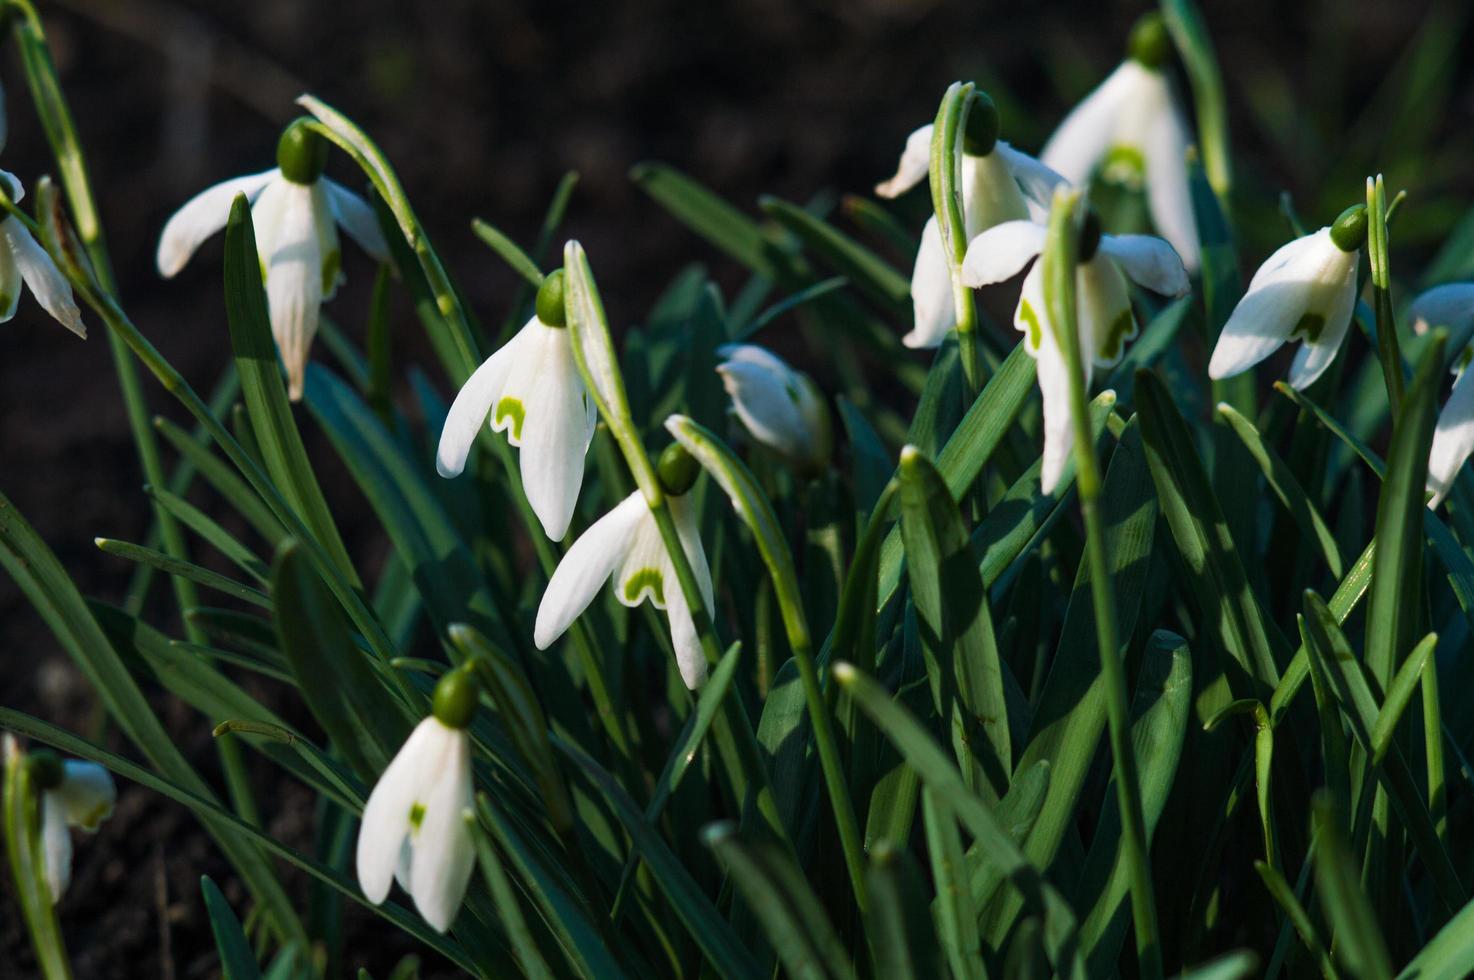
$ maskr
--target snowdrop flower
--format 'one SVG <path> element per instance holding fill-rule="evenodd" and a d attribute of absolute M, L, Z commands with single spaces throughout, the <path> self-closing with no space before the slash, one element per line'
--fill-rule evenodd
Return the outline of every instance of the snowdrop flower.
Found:
<path fill-rule="evenodd" d="M 479 688 L 470 668 L 459 668 L 442 676 L 434 691 L 431 714 L 418 724 L 377 782 L 364 808 L 358 839 L 356 861 L 359 883 L 368 900 L 381 905 L 395 879 L 411 894 L 417 909 L 426 922 L 442 934 L 450 927 L 462 902 L 474 864 L 473 839 L 464 815 L 473 807 L 471 748 L 467 729 L 476 710 Z"/>
<path fill-rule="evenodd" d="M 1435 327 L 1446 327 L 1450 330 L 1451 346 L 1462 349 L 1452 368 L 1457 379 L 1437 421 L 1430 453 L 1427 489 L 1434 494 L 1428 506 L 1435 509 L 1447 496 L 1459 471 L 1474 450 L 1474 382 L 1467 368 L 1474 356 L 1474 344 L 1468 343 L 1474 328 L 1474 283 L 1454 283 L 1435 287 L 1418 296 L 1409 307 L 1414 333 L 1423 334 Z"/>
<path fill-rule="evenodd" d="M 832 438 L 830 416 L 822 394 L 809 376 L 794 370 L 778 357 L 760 346 L 747 344 L 728 344 L 718 348 L 716 353 L 725 360 L 715 368 L 733 402 L 733 409 L 752 437 L 788 461 L 803 474 L 811 476 L 824 472 L 830 462 Z"/>
<path fill-rule="evenodd" d="M 34 786 L 40 794 L 40 814 L 44 872 L 52 901 L 59 901 L 70 883 L 73 851 L 70 828 L 78 827 L 91 834 L 113 811 L 116 799 L 116 788 L 109 772 L 99 764 L 77 760 L 62 760 L 49 750 L 31 753 L 28 761 Z"/>
<path fill-rule="evenodd" d="M 1209 376 L 1215 380 L 1230 377 L 1254 366 L 1291 339 L 1303 341 L 1290 369 L 1289 382 L 1295 389 L 1304 389 L 1320 377 L 1334 359 L 1349 326 L 1357 295 L 1356 285 L 1359 250 L 1366 238 L 1367 220 L 1365 205 L 1356 205 L 1343 212 L 1332 225 L 1283 245 L 1260 266 L 1221 332 L 1209 363 Z"/>
<path fill-rule="evenodd" d="M 693 617 L 653 516 L 642 493 L 638 489 L 591 526 L 566 553 L 549 582 L 538 610 L 533 637 L 538 648 L 547 650 L 590 605 L 606 581 L 613 579 L 617 601 L 631 609 L 648 598 L 657 609 L 666 609 L 680 674 L 688 688 L 695 689 L 706 679 L 707 665 L 697 636 Z M 694 502 L 686 495 L 699 473 L 699 464 L 678 444 L 671 444 L 661 456 L 657 470 L 679 536 L 708 612 L 715 607 L 709 567 L 697 526 Z"/>
<path fill-rule="evenodd" d="M 1152 291 L 1169 296 L 1181 296 L 1191 288 L 1182 261 L 1166 241 L 1147 235 L 1101 235 L 1098 217 L 1091 213 L 1087 219 L 1076 272 L 1077 318 L 1082 365 L 1088 389 L 1095 368 L 1110 368 L 1121 361 L 1127 342 L 1139 333 L 1129 294 L 1128 279 Z M 1054 492 L 1073 446 L 1069 373 L 1044 301 L 1042 262 L 1036 262 L 1025 278 L 1013 323 L 1025 335 L 1025 348 L 1036 360 L 1044 414 L 1044 446 L 1041 479 L 1043 493 Z M 1009 280 L 1041 252 L 1046 239 L 1046 227 L 1026 221 L 1012 221 L 988 230 L 972 242 L 964 259 L 962 281 L 972 287 Z"/>
<path fill-rule="evenodd" d="M 86 331 L 69 283 L 45 250 L 35 239 L 24 223 L 9 213 L 0 213 L 0 281 L 0 323 L 11 321 L 16 312 L 23 282 L 47 312 L 62 325 L 80 337 L 86 338 Z M 24 197 L 24 189 L 19 179 L 11 173 L 0 170 L 0 191 L 7 193 L 14 204 Z"/>
<path fill-rule="evenodd" d="M 1140 187 L 1144 182 L 1152 219 L 1157 231 L 1174 247 L 1188 270 L 1196 271 L 1199 265 L 1199 241 L 1191 203 L 1185 155 L 1191 136 L 1162 68 L 1173 48 L 1160 14 L 1144 15 L 1133 30 L 1128 45 L 1128 58 L 1075 108 L 1066 117 L 1044 147 L 1040 160 L 1072 183 L 1085 183 L 1099 166 L 1106 180 Z"/>
<path fill-rule="evenodd" d="M 985 93 L 975 93 L 962 138 L 961 172 L 962 206 L 966 237 L 969 241 L 988 228 L 1007 221 L 1030 217 L 1030 201 L 1041 207 L 1049 204 L 1054 188 L 1065 180 L 1040 162 L 999 140 L 999 115 L 991 99 Z M 914 348 L 936 348 L 956 325 L 956 313 L 950 273 L 936 217 L 932 215 L 924 227 L 911 282 L 914 318 L 913 329 L 902 338 L 905 345 Z M 933 125 L 927 124 L 909 135 L 895 175 L 875 188 L 878 196 L 893 199 L 929 177 Z"/>
<path fill-rule="evenodd" d="M 329 144 L 299 120 L 286 128 L 277 147 L 278 168 L 217 183 L 190 200 L 167 221 L 157 249 L 157 266 L 162 277 L 173 278 L 203 242 L 226 225 L 233 200 L 242 193 L 252 202 L 252 221 L 263 272 L 273 334 L 287 372 L 290 399 L 301 399 L 308 351 L 317 330 L 321 304 L 332 297 L 343 280 L 338 225 L 378 261 L 388 261 L 388 249 L 371 206 L 360 197 L 323 175 Z"/>
<path fill-rule="evenodd" d="M 523 488 L 549 539 L 561 540 L 567 533 L 581 488 L 587 451 L 597 424 L 597 411 L 577 368 L 564 310 L 564 272 L 560 269 L 547 277 L 537 295 L 535 316 L 507 343 L 483 363 L 466 382 L 451 405 L 441 436 L 437 454 L 437 470 L 442 477 L 453 478 L 461 473 L 483 420 L 495 431 L 506 431 L 510 444 L 519 447 Z"/>

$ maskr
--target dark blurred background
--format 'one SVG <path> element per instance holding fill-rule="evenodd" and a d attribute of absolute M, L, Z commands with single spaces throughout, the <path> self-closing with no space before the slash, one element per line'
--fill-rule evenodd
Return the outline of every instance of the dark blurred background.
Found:
<path fill-rule="evenodd" d="M 499 323 L 518 280 L 469 231 L 475 215 L 530 244 L 558 179 L 570 169 L 581 175 L 563 233 L 585 241 L 615 323 L 635 321 L 663 285 L 692 257 L 710 262 L 719 282 L 741 281 L 720 257 L 654 206 L 627 178 L 632 163 L 658 158 L 688 171 L 745 210 L 764 192 L 803 202 L 822 189 L 862 194 L 891 172 L 907 133 L 929 119 L 950 80 L 977 79 L 1004 109 L 1004 138 L 1035 152 L 1067 108 L 1114 67 L 1142 3 L 979 4 L 930 0 L 604 0 L 598 3 L 540 2 L 333 3 L 272 0 L 228 4 L 132 0 L 38 0 L 89 160 L 126 307 L 143 330 L 200 391 L 209 390 L 228 359 L 217 241 L 206 245 L 176 282 L 161 283 L 152 266 L 158 232 L 172 210 L 208 183 L 273 166 L 275 140 L 299 93 L 312 91 L 350 114 L 379 141 L 476 311 Z M 1406 275 L 1474 205 L 1474 65 L 1465 57 L 1467 2 L 1204 2 L 1228 90 L 1236 169 L 1235 217 L 1246 264 L 1255 263 L 1288 234 L 1275 208 L 1284 189 L 1313 228 L 1361 197 L 1363 177 L 1380 169 L 1411 194 L 1394 239 L 1394 272 Z M 93 337 L 84 344 L 55 325 L 26 297 L 14 321 L 0 327 L 0 487 L 38 528 L 87 593 L 120 600 L 133 568 L 94 550 L 95 535 L 143 541 L 149 514 L 101 323 L 88 315 Z M 241 898 L 211 846 L 181 810 L 124 785 L 118 814 L 97 838 L 79 842 L 75 878 L 61 915 L 80 977 L 206 977 L 216 970 L 196 877 L 208 871 Z M 79 730 L 96 730 L 93 703 L 79 676 L 11 581 L 0 581 L 0 701 Z M 0 56 L 11 133 L 0 163 L 30 184 L 52 167 L 12 44 Z M 320 474 L 355 554 L 371 568 L 386 545 L 328 452 Z M 310 801 L 258 768 L 258 790 L 273 833 L 305 848 L 310 842 Z M 347 246 L 348 284 L 328 310 L 357 337 L 373 275 L 367 259 Z M 0 910 L 0 976 L 29 976 L 32 968 L 7 878 Z M 361 916 L 350 934 L 350 959 L 385 975 L 399 949 Z M 197 719 L 159 699 L 164 717 L 207 772 L 214 759 Z M 398 310 L 400 360 L 434 364 L 408 311 Z M 151 406 L 178 419 L 173 403 L 146 377 Z M 355 185 L 362 181 L 336 158 L 329 173 Z"/>

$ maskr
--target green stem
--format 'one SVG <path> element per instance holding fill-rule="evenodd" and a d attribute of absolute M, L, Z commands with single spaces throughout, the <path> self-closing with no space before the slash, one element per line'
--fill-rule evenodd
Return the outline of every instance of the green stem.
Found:
<path fill-rule="evenodd" d="M 75 220 L 78 234 L 101 288 L 115 297 L 117 290 L 83 154 L 71 114 L 60 86 L 37 12 L 28 0 L 11 0 L 11 6 L 22 14 L 14 21 L 14 33 L 39 117 L 57 163 L 60 180 Z M 109 332 L 109 344 L 131 432 L 146 483 L 158 487 L 165 486 L 166 477 L 138 372 L 121 337 Z M 185 539 L 178 522 L 156 501 L 152 506 L 163 549 L 170 557 L 189 560 Z M 185 610 L 200 605 L 195 584 L 179 576 L 170 577 L 187 638 L 196 643 L 204 642 L 204 635 L 183 616 Z"/>
<path fill-rule="evenodd" d="M 1388 253 L 1387 202 L 1383 177 L 1367 179 L 1367 209 L 1368 215 L 1367 248 L 1370 265 L 1379 359 L 1381 363 L 1391 414 L 1395 418 L 1399 410 L 1404 390 L 1404 372 L 1390 294 L 1390 262 Z"/>
<path fill-rule="evenodd" d="M 1125 673 L 1118 638 L 1115 601 L 1099 503 L 1102 484 L 1091 434 L 1077 322 L 1075 272 L 1078 256 L 1080 195 L 1075 191 L 1066 197 L 1057 197 L 1051 217 L 1044 261 L 1050 320 L 1066 359 L 1069 379 L 1077 487 L 1086 533 L 1086 550 L 1108 720 L 1109 733 L 1122 827 L 1122 845 L 1129 871 L 1134 925 L 1140 971 L 1149 980 L 1163 977 L 1162 955 L 1138 771 L 1130 738 L 1130 714 Z"/>
<path fill-rule="evenodd" d="M 1430 656 L 1425 663 L 1421 679 L 1429 810 L 1438 838 L 1447 848 L 1448 842 L 1447 796 L 1443 745 L 1443 726 L 1436 661 L 1436 657 Z"/>

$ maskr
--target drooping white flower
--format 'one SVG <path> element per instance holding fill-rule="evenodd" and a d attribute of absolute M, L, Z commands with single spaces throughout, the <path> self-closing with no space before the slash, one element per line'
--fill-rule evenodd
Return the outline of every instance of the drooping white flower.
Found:
<path fill-rule="evenodd" d="M 451 925 L 463 899 L 474 864 L 474 843 L 465 816 L 474 806 L 470 739 L 466 729 L 475 710 L 477 693 L 473 676 L 464 669 L 444 674 L 436 688 L 433 713 L 418 724 L 377 782 L 364 808 L 357 845 L 356 862 L 359 883 L 366 897 L 376 905 L 383 902 L 396 878 L 411 895 L 420 914 L 436 931 L 445 932 Z"/>
<path fill-rule="evenodd" d="M 1130 57 L 1068 114 L 1044 147 L 1040 160 L 1073 183 L 1082 184 L 1099 168 L 1108 181 L 1136 186 L 1144 185 L 1153 222 L 1158 232 L 1175 248 L 1187 269 L 1196 272 L 1201 258 L 1189 187 L 1186 154 L 1192 136 L 1162 67 L 1171 52 L 1171 42 L 1158 14 L 1145 16 L 1133 32 L 1129 46 Z"/>
<path fill-rule="evenodd" d="M 60 764 L 60 782 L 48 788 L 41 787 L 40 812 L 44 869 L 52 901 L 59 901 L 70 883 L 73 851 L 70 828 L 77 827 L 92 834 L 113 811 L 116 800 L 116 788 L 110 773 L 103 767 L 95 763 L 77 760 L 68 760 Z"/>
<path fill-rule="evenodd" d="M 371 206 L 360 197 L 323 175 L 328 144 L 298 121 L 287 128 L 278 144 L 278 168 L 221 182 L 193 197 L 168 220 L 161 235 L 156 258 L 159 274 L 170 279 L 180 271 L 202 242 L 226 226 L 233 200 L 243 193 L 252 203 L 252 222 L 264 277 L 272 331 L 288 376 L 289 397 L 295 401 L 301 399 L 308 351 L 318 327 L 321 303 L 331 299 L 343 280 L 338 226 L 378 261 L 388 261 L 388 249 Z"/>
<path fill-rule="evenodd" d="M 1283 245 L 1262 264 L 1220 334 L 1209 363 L 1209 376 L 1214 379 L 1228 378 L 1254 366 L 1291 339 L 1303 341 L 1289 372 L 1289 383 L 1298 390 L 1311 385 L 1332 363 L 1349 327 L 1356 300 L 1358 250 L 1365 237 L 1365 206 L 1359 205 L 1347 210 L 1334 224 Z"/>
<path fill-rule="evenodd" d="M 631 608 L 648 598 L 656 608 L 666 610 L 679 669 L 687 688 L 695 689 L 706 679 L 707 665 L 688 604 L 651 511 L 641 491 L 635 491 L 587 529 L 563 557 L 548 584 L 537 613 L 534 640 L 539 649 L 546 649 L 587 609 L 605 583 L 612 578 L 617 601 Z M 714 599 L 709 566 L 699 534 L 693 502 L 689 496 L 671 493 L 666 499 L 707 609 L 713 609 Z"/>
<path fill-rule="evenodd" d="M 39 303 L 55 320 L 80 337 L 86 338 L 86 331 L 70 285 L 44 248 L 37 242 L 25 224 L 9 213 L 0 213 L 0 323 L 11 321 L 16 312 L 23 284 L 28 287 Z M 12 201 L 18 203 L 24 196 L 24 189 L 19 179 L 11 173 L 0 170 L 0 178 Z"/>
<path fill-rule="evenodd" d="M 1427 488 L 1433 495 L 1427 506 L 1434 509 L 1449 495 L 1459 470 L 1474 451 L 1474 382 L 1467 368 L 1474 358 L 1474 344 L 1469 343 L 1474 330 L 1474 283 L 1451 283 L 1432 288 L 1413 300 L 1408 313 L 1415 333 L 1423 334 L 1438 326 L 1449 329 L 1451 346 L 1461 350 L 1452 367 L 1456 380 L 1437 421 L 1430 451 Z"/>
<path fill-rule="evenodd" d="M 717 354 L 724 359 L 716 368 L 733 403 L 733 409 L 753 438 L 786 459 L 807 476 L 820 473 L 829 465 L 832 446 L 832 431 L 828 408 L 818 387 L 808 376 L 793 369 L 778 357 L 760 346 L 748 344 L 728 344 L 717 348 Z"/>
<path fill-rule="evenodd" d="M 550 540 L 561 540 L 567 533 L 582 484 L 586 454 L 597 424 L 597 410 L 578 370 L 563 312 L 561 269 L 548 277 L 538 295 L 537 314 L 507 343 L 483 363 L 466 382 L 451 405 L 437 451 L 437 469 L 442 477 L 453 478 L 461 473 L 483 420 L 495 431 L 506 431 L 509 443 L 520 448 L 520 465 L 524 492 Z"/>
<path fill-rule="evenodd" d="M 1076 273 L 1077 325 L 1085 383 L 1088 389 L 1095 369 L 1118 365 L 1128 343 L 1139 331 L 1129 296 L 1128 279 L 1154 292 L 1169 296 L 1184 295 L 1191 286 L 1180 258 L 1166 241 L 1150 235 L 1098 235 L 1098 245 L 1083 247 Z M 1042 262 L 1036 262 L 1025 278 L 1013 322 L 1025 334 L 1025 348 L 1036 360 L 1044 417 L 1044 446 L 1040 487 L 1046 494 L 1054 491 L 1073 447 L 1069 373 L 1045 304 Z M 1000 282 L 1015 276 L 1043 250 L 1047 229 L 1026 220 L 1005 223 L 983 233 L 970 245 L 963 266 L 963 283 L 973 287 Z M 1092 239 L 1098 234 L 1098 224 L 1092 215 Z"/>
<path fill-rule="evenodd" d="M 969 111 L 967 131 L 960 134 L 962 210 L 966 236 L 969 241 L 988 228 L 1007 221 L 1030 217 L 1032 205 L 1046 208 L 1055 188 L 1065 179 L 1030 156 L 997 139 L 998 115 L 990 100 L 982 100 Z M 924 227 L 914 267 L 911 286 L 914 320 L 913 329 L 902 338 L 905 345 L 914 348 L 936 348 L 956 325 L 956 310 L 949 270 L 937 220 L 934 214 Z M 909 135 L 895 175 L 875 188 L 877 195 L 893 199 L 929 177 L 933 125 L 927 124 Z"/>

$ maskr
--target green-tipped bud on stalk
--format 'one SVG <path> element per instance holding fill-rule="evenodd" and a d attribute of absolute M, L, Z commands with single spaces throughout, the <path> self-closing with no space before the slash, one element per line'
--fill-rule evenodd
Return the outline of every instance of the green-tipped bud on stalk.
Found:
<path fill-rule="evenodd" d="M 1333 242 L 1341 251 L 1349 253 L 1357 251 L 1366 243 L 1368 230 L 1368 214 L 1366 205 L 1358 203 L 1347 208 L 1338 216 L 1331 226 L 1330 235 Z"/>
<path fill-rule="evenodd" d="M 433 716 L 448 728 L 461 729 L 468 727 L 477 707 L 479 692 L 479 683 L 473 668 L 463 667 L 449 672 L 441 677 L 434 690 L 432 708 Z"/>
<path fill-rule="evenodd" d="M 999 112 L 993 99 L 985 91 L 975 90 L 971 96 L 964 132 L 963 148 L 967 155 L 979 157 L 986 156 L 992 152 L 1000 135 L 1001 122 Z"/>
<path fill-rule="evenodd" d="M 329 142 L 312 128 L 308 119 L 299 117 L 283 131 L 277 147 L 277 161 L 283 177 L 289 181 L 299 184 L 314 184 L 322 175 L 326 166 L 329 148 Z"/>
<path fill-rule="evenodd" d="M 670 496 L 682 496 L 690 490 L 701 470 L 701 466 L 688 450 L 679 442 L 673 442 L 662 451 L 657 464 L 657 474 L 663 490 Z"/>
<path fill-rule="evenodd" d="M 1161 67 L 1172 54 L 1172 41 L 1164 19 L 1160 13 L 1154 11 L 1141 16 L 1133 27 L 1128 40 L 1127 49 L 1128 57 L 1148 68 L 1156 69 Z"/>
<path fill-rule="evenodd" d="M 565 286 L 566 278 L 564 270 L 560 268 L 549 274 L 538 289 L 535 306 L 537 318 L 544 324 L 551 327 L 562 328 L 567 327 L 567 319 L 565 301 Z"/>

